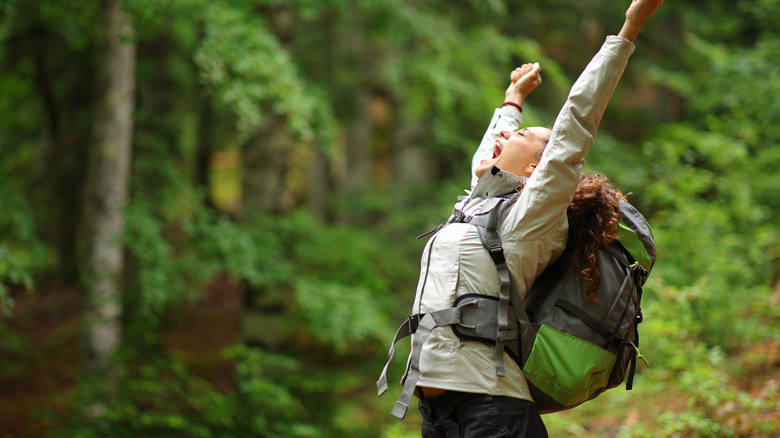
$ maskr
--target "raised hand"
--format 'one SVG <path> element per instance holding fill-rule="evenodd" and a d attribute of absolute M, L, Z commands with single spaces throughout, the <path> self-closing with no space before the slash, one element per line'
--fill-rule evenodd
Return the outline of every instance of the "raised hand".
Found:
<path fill-rule="evenodd" d="M 638 35 L 639 31 L 646 20 L 660 7 L 664 0 L 633 0 L 626 12 L 626 20 L 618 36 L 634 41 Z"/>
<path fill-rule="evenodd" d="M 538 63 L 531 64 L 527 63 L 513 70 L 510 74 L 510 78 L 511 82 L 506 91 L 505 96 L 506 101 L 516 103 L 522 105 L 526 96 L 538 86 L 542 81 L 540 73 L 541 69 Z"/>

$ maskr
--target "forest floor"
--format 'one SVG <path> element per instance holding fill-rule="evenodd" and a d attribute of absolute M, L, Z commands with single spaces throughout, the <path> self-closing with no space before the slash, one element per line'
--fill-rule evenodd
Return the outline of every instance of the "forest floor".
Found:
<path fill-rule="evenodd" d="M 0 321 L 0 357 L 6 358 L 0 362 L 0 438 L 32 438 L 47 437 L 72 410 L 76 396 L 76 383 L 79 371 L 79 350 L 81 323 L 80 312 L 81 308 L 80 293 L 76 288 L 64 288 L 55 292 L 41 293 L 22 292 L 14 295 L 15 305 L 11 316 L 4 324 Z M 227 277 L 220 277 L 212 284 L 204 297 L 172 312 L 164 324 L 163 341 L 168 351 L 186 363 L 190 372 L 211 382 L 222 392 L 232 391 L 234 379 L 234 364 L 224 359 L 221 351 L 239 341 L 240 290 L 237 283 Z"/>

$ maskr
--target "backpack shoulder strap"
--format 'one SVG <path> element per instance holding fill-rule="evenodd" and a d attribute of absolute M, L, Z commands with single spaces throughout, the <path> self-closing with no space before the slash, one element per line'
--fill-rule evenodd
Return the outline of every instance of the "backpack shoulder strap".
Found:
<path fill-rule="evenodd" d="M 517 192 L 508 196 L 495 198 L 495 203 L 487 214 L 474 216 L 470 223 L 477 226 L 481 241 L 496 266 L 500 284 L 499 292 L 498 313 L 497 317 L 498 323 L 495 347 L 494 364 L 497 375 L 503 377 L 505 373 L 503 362 L 503 354 L 508 341 L 521 339 L 523 334 L 522 325 L 529 322 L 528 316 L 519 298 L 513 299 L 509 272 L 500 238 L 498 234 L 498 224 L 506 211 L 516 200 Z M 521 330 L 511 330 L 509 324 L 509 310 L 511 306 L 514 310 L 514 315 L 520 324 Z"/>

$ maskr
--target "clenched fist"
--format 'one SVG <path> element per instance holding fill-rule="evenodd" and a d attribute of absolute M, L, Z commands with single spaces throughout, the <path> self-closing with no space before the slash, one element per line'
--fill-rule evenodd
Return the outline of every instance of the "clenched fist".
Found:
<path fill-rule="evenodd" d="M 510 84 L 507 89 L 505 95 L 506 101 L 516 103 L 522 105 L 526 96 L 538 86 L 542 81 L 540 73 L 541 69 L 538 63 L 531 64 L 527 63 L 513 70 L 510 74 Z"/>

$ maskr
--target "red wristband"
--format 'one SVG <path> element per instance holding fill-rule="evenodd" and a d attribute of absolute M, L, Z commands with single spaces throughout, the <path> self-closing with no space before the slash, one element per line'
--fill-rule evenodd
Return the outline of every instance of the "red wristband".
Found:
<path fill-rule="evenodd" d="M 500 106 L 506 106 L 508 105 L 513 106 L 518 109 L 518 111 L 522 112 L 522 106 L 514 102 L 506 101 Z"/>

